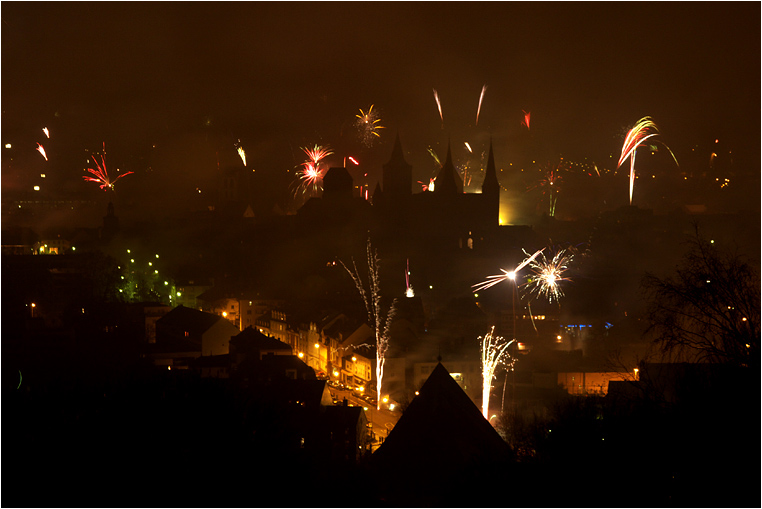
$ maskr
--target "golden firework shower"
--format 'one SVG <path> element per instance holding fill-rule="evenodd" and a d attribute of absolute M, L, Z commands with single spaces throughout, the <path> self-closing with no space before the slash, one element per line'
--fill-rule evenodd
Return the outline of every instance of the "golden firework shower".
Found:
<path fill-rule="evenodd" d="M 374 105 L 371 105 L 366 113 L 360 108 L 360 113 L 356 115 L 355 126 L 363 144 L 369 147 L 372 145 L 376 138 L 380 138 L 379 129 L 384 129 L 384 126 L 380 125 L 381 119 L 378 110 L 373 111 Z"/>
<path fill-rule="evenodd" d="M 482 391 L 482 410 L 484 418 L 489 420 L 489 403 L 492 380 L 494 379 L 495 371 L 498 365 L 503 365 L 510 370 L 513 370 L 513 365 L 516 359 L 510 355 L 507 350 L 510 345 L 516 340 L 514 339 L 507 341 L 501 336 L 494 336 L 494 325 L 484 337 L 479 337 L 481 350 L 481 360 L 483 384 Z"/>

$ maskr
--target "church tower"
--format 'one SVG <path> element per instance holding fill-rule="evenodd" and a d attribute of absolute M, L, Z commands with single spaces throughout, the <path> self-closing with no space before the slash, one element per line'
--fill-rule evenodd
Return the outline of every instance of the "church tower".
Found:
<path fill-rule="evenodd" d="M 407 202 L 412 194 L 412 166 L 405 161 L 399 135 L 397 132 L 390 160 L 382 166 L 382 190 L 383 198 L 388 202 L 393 202 L 401 200 Z"/>
<path fill-rule="evenodd" d="M 436 178 L 435 184 L 434 193 L 441 196 L 449 196 L 463 193 L 463 182 L 456 170 L 452 161 L 451 151 L 449 141 L 446 160 Z"/>
<path fill-rule="evenodd" d="M 500 188 L 500 185 L 497 178 L 493 152 L 492 141 L 490 140 L 488 159 L 484 180 L 482 186 L 482 194 L 484 205 L 485 222 L 491 225 L 499 225 Z"/>
<path fill-rule="evenodd" d="M 108 242 L 117 234 L 120 229 L 119 220 L 115 214 L 113 202 L 110 201 L 107 206 L 107 211 L 106 216 L 103 217 L 103 224 L 101 232 L 101 236 L 104 241 Z"/>

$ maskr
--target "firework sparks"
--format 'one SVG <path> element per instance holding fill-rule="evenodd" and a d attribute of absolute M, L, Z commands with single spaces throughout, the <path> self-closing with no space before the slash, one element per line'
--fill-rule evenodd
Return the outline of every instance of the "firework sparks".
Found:
<path fill-rule="evenodd" d="M 50 137 L 49 131 L 47 127 L 45 127 L 42 129 L 47 138 L 51 138 Z"/>
<path fill-rule="evenodd" d="M 634 127 L 630 129 L 625 138 L 617 168 L 619 168 L 628 157 L 630 158 L 629 194 L 630 206 L 632 203 L 635 174 L 635 161 L 637 148 L 643 144 L 648 139 L 658 134 L 658 130 L 655 124 L 650 117 L 644 117 L 638 121 Z M 654 131 L 649 133 L 650 129 Z"/>
<path fill-rule="evenodd" d="M 443 117 L 441 103 L 437 92 L 436 89 L 433 89 L 434 96 L 437 106 L 442 124 L 443 124 Z"/>
<path fill-rule="evenodd" d="M 473 151 L 468 142 L 464 142 L 466 147 L 467 148 L 469 152 L 473 154 Z"/>
<path fill-rule="evenodd" d="M 514 281 L 517 277 L 517 273 L 533 261 L 545 248 L 542 248 L 524 260 L 512 271 L 508 271 L 504 269 L 500 269 L 503 274 L 487 276 L 487 280 L 472 286 L 474 292 L 489 288 L 501 282 L 508 280 Z"/>
<path fill-rule="evenodd" d="M 487 87 L 486 83 L 482 88 L 480 96 L 477 110 L 476 117 L 475 125 L 478 125 L 480 111 L 481 109 L 482 103 Z"/>
<path fill-rule="evenodd" d="M 333 153 L 330 148 L 316 145 L 312 148 L 303 147 L 302 149 L 309 159 L 302 164 L 302 169 L 300 174 L 301 184 L 297 189 L 297 193 L 301 190 L 304 194 L 309 188 L 314 192 L 322 189 L 322 180 L 326 171 L 321 165 L 324 158 Z"/>
<path fill-rule="evenodd" d="M 47 156 L 44 148 L 41 144 L 37 143 L 37 148 L 36 150 L 43 156 L 46 161 L 48 161 L 48 157 Z"/>
<path fill-rule="evenodd" d="M 645 141 L 659 134 L 658 128 L 651 118 L 647 116 L 639 120 L 628 132 L 625 138 L 617 168 L 621 166 L 628 157 L 630 161 L 629 188 L 629 194 L 630 206 L 632 203 L 635 174 L 635 163 L 637 148 L 643 145 Z M 675 163 L 679 166 L 676 157 L 665 143 L 659 142 L 665 146 L 672 156 Z"/>
<path fill-rule="evenodd" d="M 569 248 L 557 250 L 551 259 L 547 259 L 543 252 L 529 264 L 531 273 L 527 279 L 526 288 L 530 296 L 535 297 L 547 297 L 548 302 L 557 301 L 563 296 L 563 292 L 560 286 L 561 281 L 571 281 L 563 275 L 568 268 L 573 258 L 573 254 Z"/>
<path fill-rule="evenodd" d="M 132 171 L 127 172 L 118 176 L 115 180 L 111 180 L 107 171 L 104 155 L 100 156 L 101 160 L 101 164 L 98 163 L 94 156 L 92 159 L 98 169 L 96 170 L 89 168 L 85 170 L 94 176 L 83 176 L 84 180 L 98 183 L 100 188 L 107 192 L 110 188 L 113 192 L 115 183 L 121 178 L 133 173 Z M 105 142 L 102 148 L 105 154 Z"/>
<path fill-rule="evenodd" d="M 238 146 L 237 149 L 237 151 L 242 161 L 244 166 L 246 166 L 246 154 L 244 149 L 240 146 Z"/>
<path fill-rule="evenodd" d="M 556 204 L 562 181 L 562 177 L 559 173 L 560 168 L 560 164 L 554 168 L 551 167 L 541 179 L 534 185 L 527 190 L 540 189 L 543 195 L 548 195 L 549 199 L 549 209 L 548 216 L 554 217 Z"/>
<path fill-rule="evenodd" d="M 442 164 L 440 160 L 434 150 L 430 147 L 428 147 L 428 151 L 436 163 L 438 168 L 442 168 Z"/>
<path fill-rule="evenodd" d="M 531 112 L 529 112 L 522 110 L 523 114 L 524 114 L 522 122 L 522 125 L 526 126 L 527 130 L 529 130 L 530 126 L 530 118 Z"/>
<path fill-rule="evenodd" d="M 417 183 L 421 184 L 422 188 L 422 191 L 427 192 L 425 191 L 433 192 L 434 190 L 435 182 L 435 178 L 430 178 L 430 180 L 428 184 L 426 184 L 420 181 L 417 181 Z"/>
<path fill-rule="evenodd" d="M 374 327 L 376 342 L 376 368 L 377 390 L 377 409 L 381 410 L 383 376 L 384 372 L 385 356 L 388 346 L 390 327 L 396 312 L 397 298 L 394 299 L 388 311 L 384 313 L 382 309 L 379 282 L 379 259 L 376 251 L 372 247 L 369 239 L 366 246 L 368 273 L 367 288 L 360 275 L 354 260 L 352 260 L 353 270 L 348 268 L 342 261 L 341 264 L 350 275 L 365 305 L 369 321 Z"/>
<path fill-rule="evenodd" d="M 407 259 L 406 262 L 405 280 L 406 286 L 406 296 L 407 298 L 411 298 L 415 296 L 414 290 L 412 286 L 409 281 L 410 272 L 409 265 L 409 259 Z"/>
<path fill-rule="evenodd" d="M 374 111 L 373 109 L 374 105 L 371 105 L 366 113 L 360 108 L 360 113 L 356 115 L 355 126 L 359 134 L 361 139 L 366 146 L 370 147 L 375 139 L 380 137 L 379 129 L 384 129 L 384 127 L 378 123 L 381 121 L 378 110 Z"/>
<path fill-rule="evenodd" d="M 483 381 L 482 394 L 482 409 L 484 417 L 489 420 L 489 402 L 492 383 L 497 366 L 501 364 L 505 365 L 508 369 L 512 370 L 515 359 L 507 351 L 508 348 L 515 340 L 506 341 L 502 336 L 494 336 L 494 325 L 484 337 L 479 337 L 481 349 L 481 360 Z"/>

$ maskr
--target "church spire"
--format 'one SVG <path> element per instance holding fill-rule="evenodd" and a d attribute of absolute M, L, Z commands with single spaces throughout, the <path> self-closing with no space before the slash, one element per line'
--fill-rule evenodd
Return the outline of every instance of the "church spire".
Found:
<path fill-rule="evenodd" d="M 500 185 L 497 177 L 493 151 L 492 140 L 490 139 L 489 155 L 483 183 L 482 186 L 482 194 L 484 206 L 485 219 L 489 220 L 492 225 L 500 225 L 499 215 L 500 203 Z"/>
<path fill-rule="evenodd" d="M 389 163 L 403 163 L 407 164 L 405 161 L 400 139 L 399 132 L 397 132 L 395 137 L 395 141 Z"/>
<path fill-rule="evenodd" d="M 492 140 L 490 138 L 490 142 L 487 166 L 485 170 L 485 175 L 482 187 L 482 193 L 488 193 L 497 191 L 499 194 L 499 183 L 497 178 L 493 152 Z"/>
<path fill-rule="evenodd" d="M 437 176 L 435 186 L 435 193 L 440 194 L 459 194 L 463 192 L 463 183 L 456 170 L 452 161 L 451 149 L 449 139 L 448 144 L 446 160 Z"/>
<path fill-rule="evenodd" d="M 391 156 L 388 162 L 382 166 L 382 193 L 393 200 L 407 197 L 412 194 L 412 166 L 406 162 L 401 144 L 399 133 L 397 132 Z"/>

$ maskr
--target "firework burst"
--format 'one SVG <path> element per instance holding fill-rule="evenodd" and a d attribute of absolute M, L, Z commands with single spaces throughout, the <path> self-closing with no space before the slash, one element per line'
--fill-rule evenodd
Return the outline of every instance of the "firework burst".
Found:
<path fill-rule="evenodd" d="M 46 152 L 44 148 L 41 144 L 37 143 L 37 148 L 36 150 L 43 156 L 46 161 L 48 161 L 48 156 L 47 158 Z"/>
<path fill-rule="evenodd" d="M 242 161 L 244 166 L 246 166 L 246 155 L 245 151 L 241 145 L 240 147 L 240 140 L 238 140 L 238 141 L 235 145 L 237 149 L 238 154 Z"/>
<path fill-rule="evenodd" d="M 487 276 L 487 280 L 472 286 L 474 292 L 486 289 L 504 281 L 515 281 L 518 272 L 531 263 L 545 248 L 542 248 L 534 253 L 534 254 L 525 259 L 512 271 L 508 271 L 504 269 L 500 269 L 502 274 Z"/>
<path fill-rule="evenodd" d="M 303 147 L 302 149 L 308 158 L 305 162 L 301 164 L 301 169 L 299 175 L 301 182 L 296 191 L 296 195 L 300 192 L 304 194 L 310 191 L 314 193 L 322 189 L 322 180 L 327 170 L 321 164 L 324 158 L 333 153 L 331 149 L 327 147 L 322 147 L 315 144 L 313 148 L 309 148 Z"/>
<path fill-rule="evenodd" d="M 570 281 L 570 279 L 564 276 L 573 258 L 573 253 L 570 247 L 558 251 L 549 259 L 542 253 L 530 262 L 529 266 L 531 274 L 527 278 L 525 288 L 530 298 L 546 297 L 548 302 L 557 301 L 563 296 L 563 292 L 561 288 L 560 283 L 564 281 Z"/>
<path fill-rule="evenodd" d="M 381 120 L 378 110 L 374 111 L 373 109 L 374 105 L 371 105 L 366 113 L 360 108 L 360 113 L 356 115 L 356 119 L 354 124 L 359 134 L 361 140 L 365 146 L 370 147 L 377 138 L 380 138 L 379 130 L 385 127 L 379 124 Z"/>
<path fill-rule="evenodd" d="M 411 298 L 415 296 L 415 293 L 413 288 L 409 280 L 410 273 L 409 264 L 409 258 L 406 262 L 405 280 L 406 286 L 406 297 Z"/>
<path fill-rule="evenodd" d="M 547 195 L 549 202 L 548 216 L 554 217 L 556 204 L 561 185 L 563 180 L 560 174 L 560 163 L 558 166 L 549 168 L 541 179 L 534 185 L 529 187 L 529 190 L 539 189 L 543 195 Z"/>
<path fill-rule="evenodd" d="M 530 125 L 530 120 L 531 112 L 529 112 L 522 110 L 523 114 L 522 125 L 524 125 L 529 131 Z"/>
<path fill-rule="evenodd" d="M 114 185 L 119 179 L 133 173 L 132 171 L 127 172 L 120 175 L 116 179 L 111 180 L 108 174 L 105 161 L 105 144 L 104 142 L 103 149 L 104 154 L 100 154 L 101 164 L 98 163 L 94 156 L 92 159 L 96 166 L 97 170 L 90 168 L 86 170 L 93 176 L 83 176 L 84 180 L 98 183 L 100 188 L 105 191 L 110 190 L 114 191 Z"/>
<path fill-rule="evenodd" d="M 625 138 L 617 168 L 621 166 L 628 157 L 630 161 L 629 190 L 629 202 L 632 206 L 633 191 L 635 176 L 635 160 L 638 147 L 642 146 L 645 141 L 659 134 L 658 128 L 651 118 L 647 116 L 639 120 L 628 132 Z M 666 145 L 662 143 L 670 153 L 678 166 L 677 160 L 671 150 Z"/>
<path fill-rule="evenodd" d="M 422 191 L 425 192 L 433 192 L 435 188 L 435 178 L 430 178 L 428 185 L 420 181 L 416 181 L 422 186 Z"/>
<path fill-rule="evenodd" d="M 507 349 L 515 340 L 506 341 L 502 336 L 494 336 L 494 325 L 484 337 L 479 337 L 481 352 L 481 361 L 483 382 L 482 393 L 482 409 L 484 418 L 489 420 L 489 403 L 491 388 L 497 366 L 501 364 L 512 371 L 515 358 L 508 353 Z"/>

